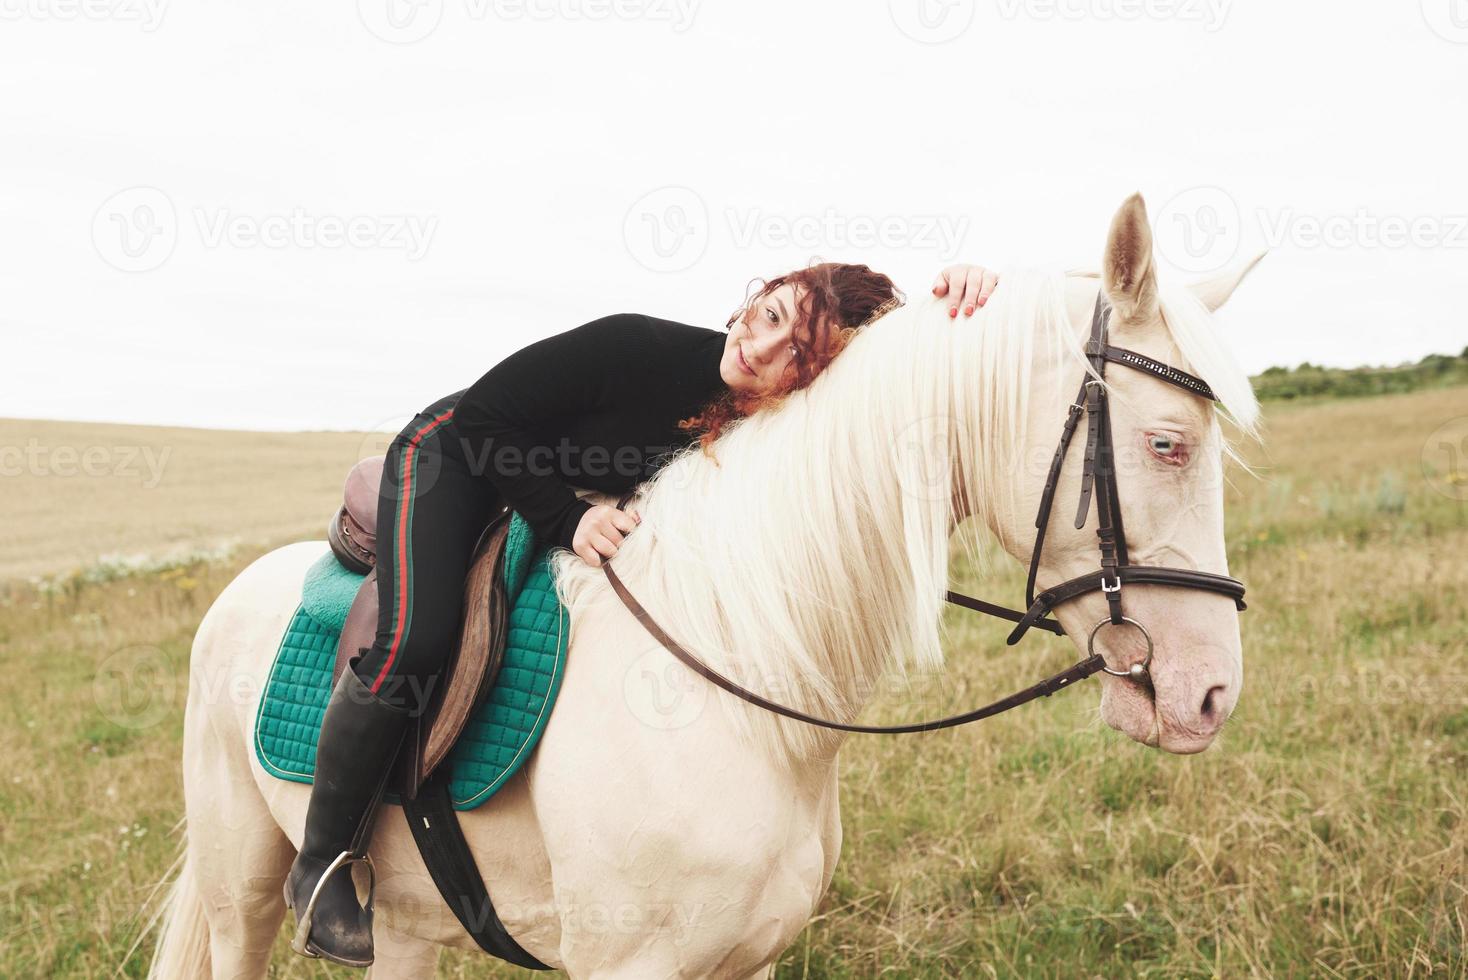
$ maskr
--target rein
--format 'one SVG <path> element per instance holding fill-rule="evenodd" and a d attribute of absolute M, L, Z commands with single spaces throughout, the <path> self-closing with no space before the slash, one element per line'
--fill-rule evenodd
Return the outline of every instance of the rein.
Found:
<path fill-rule="evenodd" d="M 749 703 L 782 716 L 824 728 L 853 733 L 884 734 L 916 733 L 951 728 L 993 716 L 1041 697 L 1046 697 L 1105 668 L 1104 660 L 1098 653 L 1037 684 L 986 706 L 964 713 L 932 721 L 896 726 L 872 726 L 843 723 L 817 717 L 771 701 L 741 686 L 713 669 L 666 634 L 631 594 L 606 561 L 602 566 L 614 590 L 643 626 L 682 663 L 717 686 Z"/>
<path fill-rule="evenodd" d="M 823 719 L 767 699 L 719 673 L 670 637 L 627 589 L 606 558 L 600 564 L 614 591 L 646 630 L 687 667 L 730 694 L 772 713 L 823 728 L 851 733 L 902 734 L 941 730 L 981 720 L 1053 694 L 1101 671 L 1147 684 L 1153 649 L 1152 637 L 1140 622 L 1123 614 L 1121 591 L 1124 583 L 1164 585 L 1210 591 L 1232 598 L 1240 611 L 1244 610 L 1245 585 L 1232 577 L 1202 571 L 1129 564 L 1116 479 L 1108 397 L 1102 383 L 1108 361 L 1138 370 L 1198 396 L 1217 402 L 1216 396 L 1204 380 L 1136 352 L 1107 344 L 1111 306 L 1099 292 L 1085 353 L 1091 369 L 1067 415 L 1047 477 L 1035 523 L 1037 535 L 1027 577 L 1025 610 L 1020 611 L 950 591 L 944 596 L 947 602 L 1017 624 L 1006 641 L 1013 646 L 1033 627 L 1063 636 L 1067 631 L 1048 614 L 1065 601 L 1100 590 L 1107 598 L 1108 616 L 1089 631 L 1086 658 L 1028 688 L 971 711 L 931 721 L 895 726 L 868 726 Z M 1065 457 L 1083 414 L 1088 422 L 1080 498 L 1074 526 L 1083 528 L 1095 497 L 1100 557 L 1098 571 L 1071 579 L 1036 594 L 1035 585 L 1044 541 Z M 1112 669 L 1095 649 L 1096 634 L 1105 626 L 1129 625 L 1140 631 L 1146 643 L 1145 659 L 1124 670 Z M 635 490 L 627 492 L 616 505 L 621 509 L 635 496 Z"/>

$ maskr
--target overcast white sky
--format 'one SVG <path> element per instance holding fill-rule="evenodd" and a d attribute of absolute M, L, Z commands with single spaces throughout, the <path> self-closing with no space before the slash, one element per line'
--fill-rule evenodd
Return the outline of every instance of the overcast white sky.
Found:
<path fill-rule="evenodd" d="M 917 293 L 950 261 L 1006 265 L 1096 265 L 1110 214 L 1133 189 L 1147 196 L 1165 270 L 1187 279 L 1271 244 L 1272 253 L 1224 314 L 1240 360 L 1253 372 L 1275 363 L 1386 364 L 1468 345 L 1468 136 L 1468 0 L 1377 2 L 1229 0 L 890 0 L 823 4 L 739 0 L 364 0 L 329 3 L 137 0 L 0 0 L 0 325 L 6 350 L 0 416 L 275 429 L 396 428 L 433 399 L 468 385 L 511 350 L 604 314 L 632 310 L 719 328 L 751 279 L 820 258 L 869 262 Z"/>

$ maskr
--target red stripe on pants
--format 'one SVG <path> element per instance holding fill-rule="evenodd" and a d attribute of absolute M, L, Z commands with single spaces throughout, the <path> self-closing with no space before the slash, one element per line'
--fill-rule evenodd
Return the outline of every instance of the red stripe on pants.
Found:
<path fill-rule="evenodd" d="M 371 693 L 376 694 L 389 673 L 398 651 L 411 611 L 411 590 L 409 580 L 411 555 L 409 549 L 408 526 L 411 518 L 414 488 L 413 484 L 414 466 L 420 441 L 454 416 L 451 409 L 433 418 L 415 432 L 403 449 L 396 534 L 395 563 L 395 625 L 393 638 L 383 665 L 370 687 Z"/>

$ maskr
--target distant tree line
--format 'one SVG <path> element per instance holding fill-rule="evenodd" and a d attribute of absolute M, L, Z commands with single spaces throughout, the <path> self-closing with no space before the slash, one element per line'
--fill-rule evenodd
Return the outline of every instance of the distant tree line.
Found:
<path fill-rule="evenodd" d="M 1318 397 L 1354 397 L 1403 392 L 1468 384 L 1468 346 L 1458 355 L 1429 355 L 1416 362 L 1389 367 L 1332 368 L 1303 363 L 1294 368 L 1272 367 L 1251 379 L 1257 395 L 1261 400 Z"/>

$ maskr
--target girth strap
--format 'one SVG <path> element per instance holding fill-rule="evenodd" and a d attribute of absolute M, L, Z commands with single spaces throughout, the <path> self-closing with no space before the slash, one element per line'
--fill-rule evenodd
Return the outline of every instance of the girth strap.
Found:
<path fill-rule="evenodd" d="M 404 816 L 431 877 L 451 911 L 467 932 L 485 952 L 518 966 L 531 970 L 551 969 L 523 948 L 506 930 L 494 907 L 485 882 L 467 842 L 449 790 L 450 766 L 439 766 L 420 788 L 416 798 L 403 800 Z"/>

